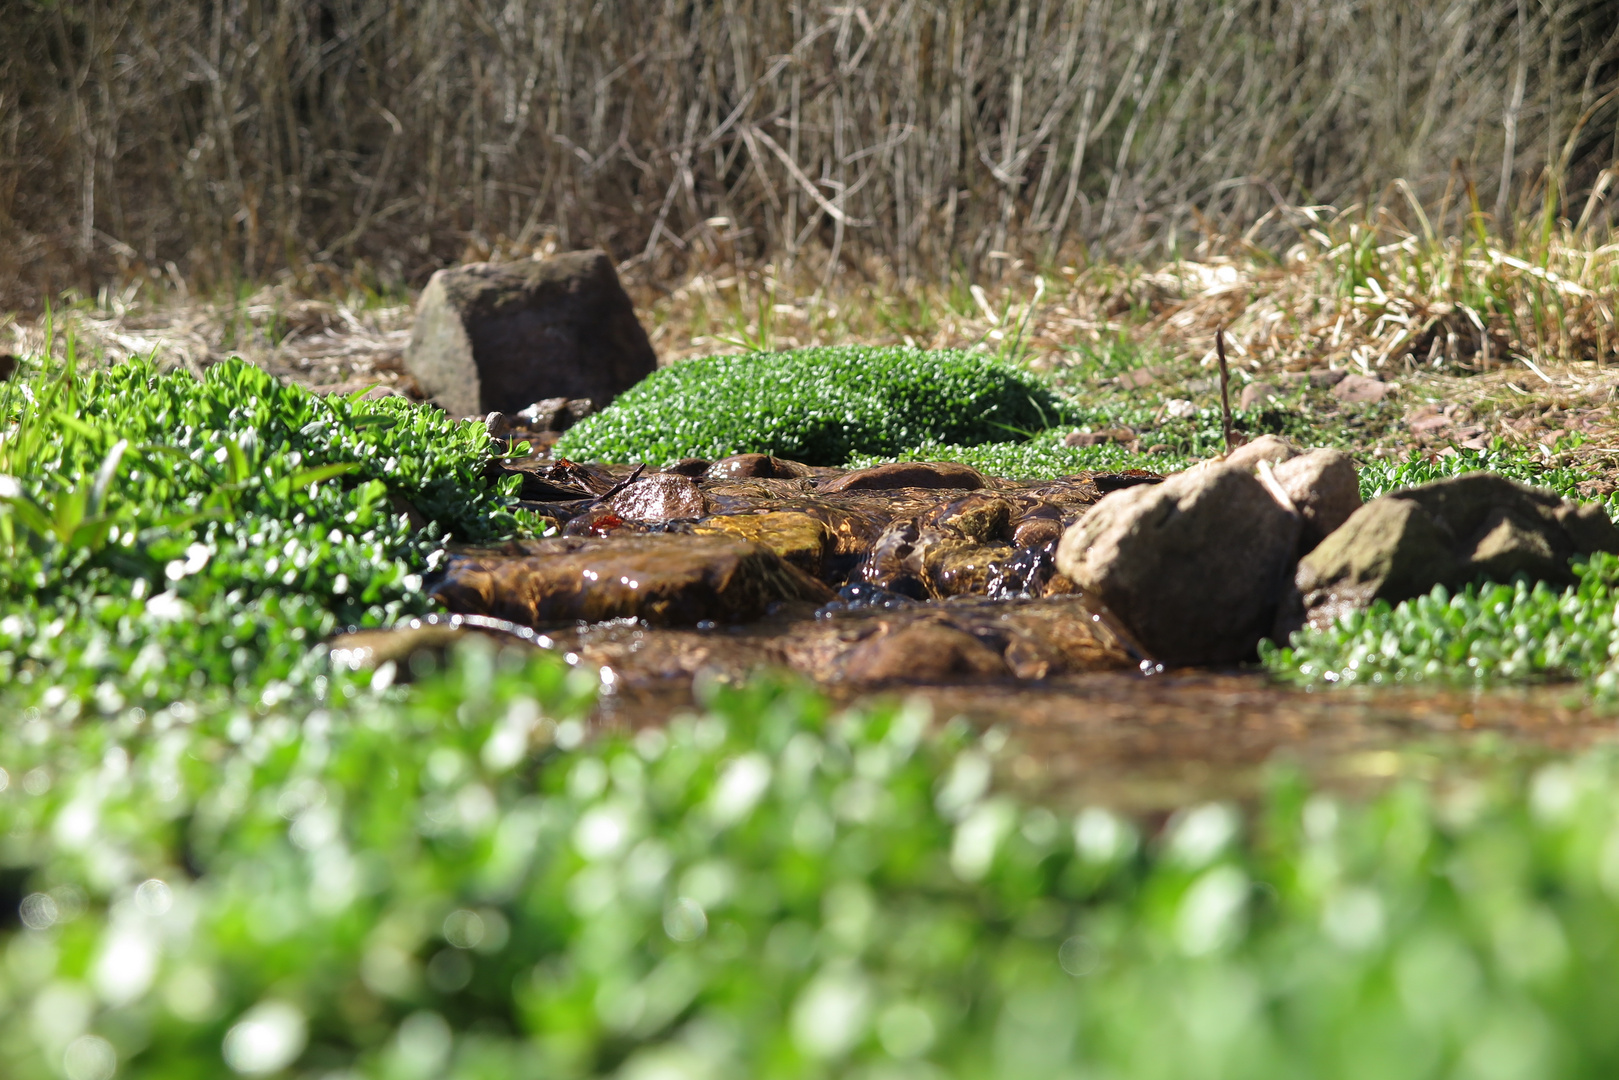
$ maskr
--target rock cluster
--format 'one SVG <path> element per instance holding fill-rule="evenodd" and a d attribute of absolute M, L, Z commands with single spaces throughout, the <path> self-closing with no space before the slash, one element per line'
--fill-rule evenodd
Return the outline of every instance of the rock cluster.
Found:
<path fill-rule="evenodd" d="M 538 460 L 521 466 L 529 510 L 552 518 L 561 536 L 452 554 L 434 591 L 454 614 L 554 632 L 561 627 L 634 627 L 635 647 L 621 656 L 603 648 L 602 628 L 591 632 L 595 660 L 625 668 L 628 682 L 686 676 L 705 666 L 778 664 L 830 682 L 953 681 L 992 678 L 1034 679 L 1079 671 L 1136 666 L 1146 655 L 1109 612 L 1055 569 L 1055 548 L 1060 535 L 1108 492 L 1148 486 L 1159 478 L 1146 473 L 1082 474 L 1057 482 L 1019 483 L 992 478 L 956 464 L 911 462 L 853 471 L 819 468 L 755 453 L 708 462 L 689 460 L 655 473 Z"/>
<path fill-rule="evenodd" d="M 1057 568 L 1077 586 L 1108 606 L 1154 658 L 1170 664 L 1226 663 L 1247 658 L 1264 636 L 1282 640 L 1305 623 L 1319 627 L 1379 599 L 1395 602 L 1428 592 L 1439 583 L 1455 588 L 1480 579 L 1508 580 L 1518 574 L 1558 584 L 1572 582 L 1569 559 L 1599 551 L 1619 551 L 1619 532 L 1598 506 L 1577 504 L 1492 474 L 1474 473 L 1400 491 L 1362 506 L 1353 462 L 1338 450 L 1302 451 L 1275 436 L 1265 436 L 1157 485 L 1109 496 L 1066 532 L 1057 552 Z"/>
<path fill-rule="evenodd" d="M 1506 581 L 1519 574 L 1558 585 L 1572 584 L 1569 559 L 1599 551 L 1619 551 L 1619 532 L 1598 504 L 1579 504 L 1493 474 L 1474 473 L 1400 491 L 1365 505 L 1300 562 L 1297 574 L 1299 620 L 1323 628 L 1344 612 L 1381 600 L 1395 603 L 1430 591 L 1437 583 L 1456 589 L 1478 579 Z"/>

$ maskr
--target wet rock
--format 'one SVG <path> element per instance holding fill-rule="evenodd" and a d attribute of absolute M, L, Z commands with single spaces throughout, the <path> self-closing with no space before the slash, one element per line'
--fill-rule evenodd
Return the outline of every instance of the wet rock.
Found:
<path fill-rule="evenodd" d="M 918 516 L 918 524 L 924 527 L 937 526 L 954 530 L 966 539 L 981 543 L 1005 541 L 1010 538 L 1010 523 L 1017 510 L 1009 499 L 996 494 L 980 492 L 960 499 L 945 501 Z"/>
<path fill-rule="evenodd" d="M 1549 492 L 1486 473 L 1472 473 L 1397 492 L 1364 505 L 1299 563 L 1296 579 L 1305 621 L 1322 628 L 1341 615 L 1379 599 L 1394 603 L 1429 592 L 1437 584 L 1457 589 L 1480 578 L 1505 582 L 1517 574 L 1560 586 L 1574 582 L 1568 564 L 1574 555 L 1619 551 L 1619 532 L 1599 505 L 1574 503 Z"/>
<path fill-rule="evenodd" d="M 790 564 L 818 579 L 826 573 L 828 560 L 834 549 L 834 539 L 831 531 L 825 523 L 807 514 L 791 511 L 715 516 L 707 518 L 693 526 L 693 532 L 699 535 L 721 534 L 739 537 L 765 547 Z"/>
<path fill-rule="evenodd" d="M 562 535 L 566 537 L 605 537 L 622 534 L 638 534 L 648 530 L 642 523 L 628 521 L 615 512 L 592 503 L 592 508 L 583 510 L 567 520 L 562 529 Z"/>
<path fill-rule="evenodd" d="M 1099 495 L 1126 488 L 1146 484 L 1154 484 L 1162 481 L 1162 475 L 1143 469 L 1129 469 L 1115 472 L 1091 474 L 1088 479 Z"/>
<path fill-rule="evenodd" d="M 507 621 L 480 616 L 435 614 L 413 619 L 394 627 L 353 631 L 333 637 L 328 644 L 328 658 L 334 666 L 356 670 L 375 670 L 390 662 L 396 666 L 396 680 L 405 681 L 440 668 L 452 648 L 472 637 L 483 637 L 499 647 L 533 648 L 549 645 L 530 629 Z"/>
<path fill-rule="evenodd" d="M 1041 516 L 1026 516 L 1017 522 L 1012 534 L 1012 542 L 1015 547 L 1022 548 L 1037 547 L 1055 543 L 1060 540 L 1064 527 L 1059 519 Z"/>
<path fill-rule="evenodd" d="M 858 645 L 841 658 L 840 673 L 845 680 L 864 683 L 899 681 L 942 681 L 957 678 L 976 678 L 1006 676 L 1009 670 L 1001 654 L 983 644 L 971 634 L 947 623 L 925 621 L 894 627 L 885 625 L 874 635 Z"/>
<path fill-rule="evenodd" d="M 596 410 L 594 400 L 587 398 L 570 398 L 554 397 L 535 402 L 514 415 L 513 421 L 524 430 L 536 432 L 564 432 Z"/>
<path fill-rule="evenodd" d="M 890 490 L 908 488 L 977 490 L 986 486 L 984 476 L 971 467 L 955 463 L 898 462 L 852 471 L 820 488 L 823 493 L 833 493 L 858 490 Z"/>
<path fill-rule="evenodd" d="M 1273 470 L 1275 478 L 1300 513 L 1299 553 L 1303 554 L 1315 548 L 1323 539 L 1342 525 L 1361 505 L 1358 476 L 1352 459 L 1344 452 L 1328 449 L 1318 449 L 1284 461 Z"/>
<path fill-rule="evenodd" d="M 1007 677 L 1030 680 L 1134 666 L 1139 660 L 1139 650 L 1107 612 L 1081 596 L 1054 599 L 1005 602 L 968 601 L 942 608 L 920 607 L 881 612 L 879 617 L 862 620 L 843 615 L 828 628 L 834 632 L 849 627 L 832 646 L 820 641 L 783 651 L 800 670 L 829 672 L 847 682 L 934 682 Z"/>
<path fill-rule="evenodd" d="M 611 259 L 601 251 L 584 251 L 545 260 L 500 264 L 479 263 L 435 272 L 423 293 L 404 365 L 426 394 L 454 416 L 483 415 L 491 411 L 514 413 L 547 398 L 589 399 L 600 407 L 656 369 L 656 357 L 615 272 Z"/>
<path fill-rule="evenodd" d="M 1378 378 L 1351 374 L 1347 374 L 1332 387 L 1331 393 L 1334 397 L 1346 403 L 1373 403 L 1382 401 L 1393 392 L 1393 387 Z"/>
<path fill-rule="evenodd" d="M 595 410 L 591 399 L 550 398 L 532 404 L 512 414 L 496 411 L 489 412 L 484 420 L 491 436 L 498 438 L 519 434 L 560 434 Z"/>
<path fill-rule="evenodd" d="M 698 486 L 691 478 L 671 473 L 658 473 L 632 481 L 611 498 L 610 506 L 613 512 L 628 521 L 657 522 L 702 518 L 707 512 L 706 502 Z"/>
<path fill-rule="evenodd" d="M 764 454 L 750 453 L 734 455 L 714 461 L 708 468 L 705 474 L 711 477 L 724 479 L 747 478 L 762 478 L 785 479 L 808 478 L 811 474 L 810 469 L 802 464 Z"/>
<path fill-rule="evenodd" d="M 1066 532 L 1056 554 L 1060 572 L 1113 611 L 1153 657 L 1171 664 L 1226 663 L 1248 658 L 1271 625 L 1286 588 L 1299 526 L 1297 515 L 1283 508 L 1247 469 L 1228 466 L 1206 466 L 1172 476 L 1156 486 L 1135 488 L 1111 494 Z"/>
<path fill-rule="evenodd" d="M 966 594 L 985 595 L 994 566 L 1016 554 L 1009 543 L 975 538 L 950 525 L 922 524 L 915 518 L 893 522 L 878 538 L 857 574 L 860 580 L 891 591 L 921 599 L 937 599 Z"/>
<path fill-rule="evenodd" d="M 1019 548 L 1013 555 L 1001 561 L 990 563 L 984 587 L 984 596 L 994 599 L 1045 597 L 1078 593 L 1077 585 L 1057 570 L 1055 557 L 1060 535 L 1037 547 Z"/>
<path fill-rule="evenodd" d="M 598 498 L 613 490 L 620 482 L 619 478 L 601 467 L 576 464 L 565 459 L 554 463 L 530 460 L 496 467 L 495 476 L 517 474 L 522 478 L 518 497 L 532 501 L 551 502 Z"/>
<path fill-rule="evenodd" d="M 695 478 L 704 475 L 709 467 L 710 462 L 699 458 L 683 458 L 665 467 L 662 472 Z"/>
<path fill-rule="evenodd" d="M 434 596 L 452 612 L 487 615 L 534 627 L 579 621 L 596 622 L 613 619 L 641 619 L 653 625 L 691 625 L 706 621 L 733 623 L 759 618 L 775 603 L 785 601 L 827 602 L 834 595 L 827 587 L 758 544 L 734 536 L 661 533 L 604 538 L 566 537 L 528 542 L 521 556 L 465 554 L 452 557 Z"/>

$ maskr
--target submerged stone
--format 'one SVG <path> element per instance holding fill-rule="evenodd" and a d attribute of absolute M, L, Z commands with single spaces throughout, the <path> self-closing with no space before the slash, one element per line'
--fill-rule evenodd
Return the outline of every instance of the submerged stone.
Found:
<path fill-rule="evenodd" d="M 733 623 L 757 619 L 781 601 L 827 602 L 833 591 L 761 545 L 733 536 L 656 533 L 608 538 L 568 537 L 531 541 L 520 546 L 524 554 L 470 553 L 453 556 L 434 596 L 452 612 L 489 615 L 532 627 L 629 618 L 657 625 L 694 624 L 707 621 Z"/>
<path fill-rule="evenodd" d="M 722 534 L 739 537 L 758 544 L 770 550 L 785 561 L 812 576 L 819 578 L 826 572 L 828 559 L 834 548 L 832 530 L 823 522 L 808 514 L 792 511 L 779 511 L 766 513 L 712 516 L 694 524 L 693 533 L 700 535 Z"/>
<path fill-rule="evenodd" d="M 707 512 L 707 503 L 695 482 L 687 477 L 670 473 L 658 473 L 634 481 L 628 484 L 613 497 L 610 503 L 612 511 L 628 521 L 659 522 L 702 518 Z"/>

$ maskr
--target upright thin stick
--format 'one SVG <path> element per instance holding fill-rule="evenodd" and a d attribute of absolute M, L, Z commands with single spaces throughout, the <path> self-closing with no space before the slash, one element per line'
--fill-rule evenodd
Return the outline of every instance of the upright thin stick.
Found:
<path fill-rule="evenodd" d="M 1219 364 L 1223 427 L 1225 449 L 1228 454 L 1235 448 L 1234 433 L 1229 396 L 1229 373 L 1224 341 L 1224 328 L 1216 328 L 1216 351 Z"/>

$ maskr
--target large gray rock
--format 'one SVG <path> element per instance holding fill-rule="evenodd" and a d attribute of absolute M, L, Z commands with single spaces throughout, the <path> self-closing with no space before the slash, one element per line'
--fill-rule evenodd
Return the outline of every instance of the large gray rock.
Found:
<path fill-rule="evenodd" d="M 1248 468 L 1208 464 L 1170 477 L 1160 484 L 1130 488 L 1108 495 L 1065 533 L 1057 552 L 1057 568 L 1088 594 L 1102 601 L 1155 659 L 1172 664 L 1224 663 L 1245 660 L 1272 626 L 1278 604 L 1288 589 L 1300 518 L 1282 506 Z"/>
<path fill-rule="evenodd" d="M 1315 627 L 1328 626 L 1336 617 L 1380 599 L 1393 603 L 1427 593 L 1437 584 L 1457 589 L 1479 579 L 1506 581 L 1518 573 L 1559 586 L 1574 582 L 1568 563 L 1575 555 L 1619 551 L 1619 532 L 1598 504 L 1579 504 L 1490 473 L 1473 473 L 1399 491 L 1364 505 L 1299 563 L 1296 579 L 1304 621 Z"/>
<path fill-rule="evenodd" d="M 656 356 L 607 255 L 600 251 L 582 251 L 546 260 L 498 264 L 479 263 L 435 272 L 421 296 L 411 341 L 404 354 L 404 365 L 427 395 L 454 416 L 482 416 L 492 411 L 515 413 L 544 398 L 589 399 L 598 409 L 656 369 Z"/>

